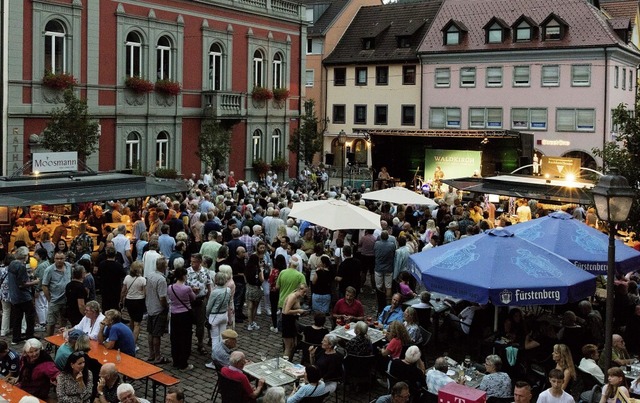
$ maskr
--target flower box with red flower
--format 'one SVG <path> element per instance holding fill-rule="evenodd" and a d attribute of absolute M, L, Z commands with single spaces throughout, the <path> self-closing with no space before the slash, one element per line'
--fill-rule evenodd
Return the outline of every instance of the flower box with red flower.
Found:
<path fill-rule="evenodd" d="M 75 86 L 77 83 L 77 81 L 73 75 L 66 73 L 54 73 L 47 71 L 43 77 L 42 84 L 47 87 L 57 90 L 64 90 L 71 87 Z"/>
<path fill-rule="evenodd" d="M 266 101 L 272 99 L 274 95 L 272 91 L 266 88 L 257 86 L 255 86 L 251 94 L 252 98 L 253 99 L 257 101 Z"/>
<path fill-rule="evenodd" d="M 286 88 L 275 88 L 273 91 L 273 97 L 275 101 L 283 101 L 287 99 L 289 97 L 290 93 L 288 89 Z"/>
<path fill-rule="evenodd" d="M 170 80 L 158 80 L 155 84 L 155 91 L 162 94 L 168 95 L 175 96 L 179 95 L 181 91 L 181 87 L 180 83 Z"/>
<path fill-rule="evenodd" d="M 134 92 L 139 94 L 148 93 L 154 90 L 154 84 L 150 81 L 138 76 L 128 77 L 125 81 L 125 86 Z"/>

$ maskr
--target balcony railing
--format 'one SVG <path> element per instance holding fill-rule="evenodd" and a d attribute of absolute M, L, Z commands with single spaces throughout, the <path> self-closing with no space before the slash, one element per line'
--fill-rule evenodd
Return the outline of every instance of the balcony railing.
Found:
<path fill-rule="evenodd" d="M 246 117 L 247 113 L 246 108 L 246 94 L 241 92 L 223 91 L 203 91 L 203 99 L 204 115 L 219 118 L 241 118 Z"/>

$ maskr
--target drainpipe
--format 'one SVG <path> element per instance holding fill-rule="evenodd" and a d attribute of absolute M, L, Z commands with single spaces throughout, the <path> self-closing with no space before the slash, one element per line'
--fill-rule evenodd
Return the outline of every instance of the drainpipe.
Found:
<path fill-rule="evenodd" d="M 609 96 L 608 85 L 609 81 L 608 72 L 608 47 L 604 46 L 605 71 L 604 96 L 604 105 L 603 112 L 604 120 L 602 150 L 604 150 L 606 145 L 607 139 L 607 133 L 608 129 L 607 127 L 608 123 L 607 118 L 608 113 L 607 108 L 609 101 Z M 607 171 L 606 166 L 607 162 L 603 157 L 602 169 L 603 167 L 603 173 Z"/>

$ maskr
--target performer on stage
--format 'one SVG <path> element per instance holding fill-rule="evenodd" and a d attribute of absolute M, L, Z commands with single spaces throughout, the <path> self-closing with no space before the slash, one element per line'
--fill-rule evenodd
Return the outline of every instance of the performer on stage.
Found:
<path fill-rule="evenodd" d="M 388 172 L 386 167 L 384 166 L 383 166 L 378 174 L 378 178 L 377 183 L 379 189 L 383 189 L 388 187 L 388 181 L 393 180 L 393 179 Z"/>

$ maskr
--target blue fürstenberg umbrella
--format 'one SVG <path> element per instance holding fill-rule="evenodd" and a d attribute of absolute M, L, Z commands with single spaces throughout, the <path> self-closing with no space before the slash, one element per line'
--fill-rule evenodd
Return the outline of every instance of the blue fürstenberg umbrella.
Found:
<path fill-rule="evenodd" d="M 607 273 L 608 251 L 608 236 L 594 228 L 588 226 L 567 213 L 558 211 L 543 217 L 514 225 L 508 229 L 518 236 L 556 253 L 566 258 L 575 265 L 595 275 Z M 616 240 L 615 256 L 616 270 L 623 274 L 636 270 L 640 267 L 640 252 L 626 245 L 622 241 Z"/>
<path fill-rule="evenodd" d="M 514 235 L 508 229 L 494 229 L 481 234 L 469 237 L 423 252 L 411 255 L 408 264 L 410 271 L 427 289 L 482 304 L 489 302 L 497 306 L 504 305 L 524 306 L 529 305 L 558 305 L 583 299 L 595 294 L 595 276 L 576 267 L 567 260 L 552 252 Z"/>

